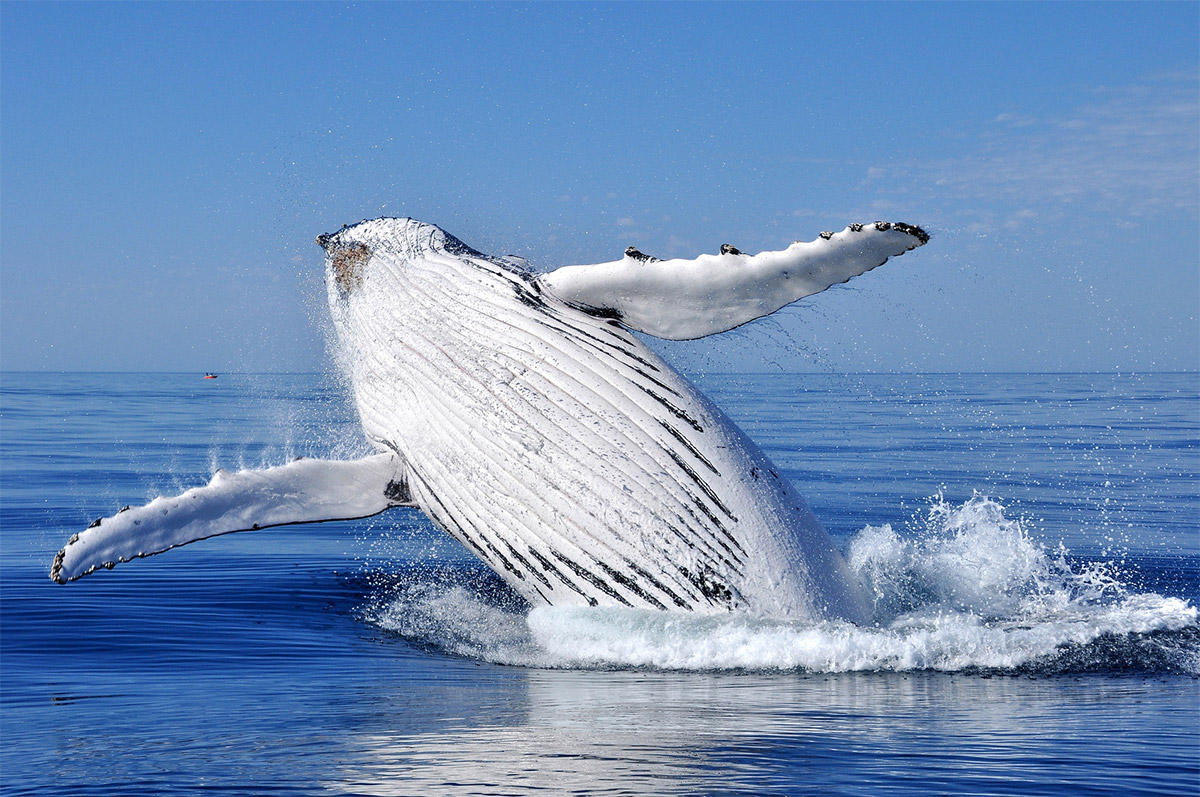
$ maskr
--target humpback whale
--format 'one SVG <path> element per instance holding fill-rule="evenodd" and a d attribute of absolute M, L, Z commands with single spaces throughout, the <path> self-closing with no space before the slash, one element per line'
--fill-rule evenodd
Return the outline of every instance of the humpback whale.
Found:
<path fill-rule="evenodd" d="M 708 613 L 742 611 L 779 618 L 863 620 L 867 614 L 861 589 L 810 507 L 767 456 L 709 400 L 632 333 L 677 340 L 698 338 L 732 329 L 862 273 L 925 243 L 929 236 L 918 227 L 897 223 L 856 224 L 780 250 L 747 255 L 731 246 L 693 259 L 656 259 L 631 248 L 618 260 L 536 274 L 520 258 L 486 256 L 436 226 L 406 218 L 379 218 L 320 236 L 338 361 L 347 374 L 364 434 L 376 452 L 356 461 L 304 459 L 264 470 L 217 471 L 209 484 L 101 519 L 73 537 L 54 559 L 50 576 L 62 584 L 103 568 L 220 534 L 286 525 L 371 516 L 398 507 L 415 507 L 472 551 L 533 605 L 623 606 Z"/>

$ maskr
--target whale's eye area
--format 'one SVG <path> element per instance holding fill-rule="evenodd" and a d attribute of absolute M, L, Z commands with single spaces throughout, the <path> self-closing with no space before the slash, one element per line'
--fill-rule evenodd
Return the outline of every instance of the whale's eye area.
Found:
<path fill-rule="evenodd" d="M 360 243 L 337 249 L 333 254 L 331 264 L 335 281 L 341 290 L 346 293 L 350 293 L 361 285 L 362 278 L 361 269 L 370 257 L 370 251 L 365 244 Z"/>

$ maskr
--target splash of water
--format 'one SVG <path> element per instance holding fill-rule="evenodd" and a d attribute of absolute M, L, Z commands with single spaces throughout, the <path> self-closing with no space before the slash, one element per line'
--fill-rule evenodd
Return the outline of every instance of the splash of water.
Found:
<path fill-rule="evenodd" d="M 847 561 L 866 586 L 874 601 L 874 620 L 877 625 L 893 622 L 906 614 L 932 610 L 970 614 L 991 622 L 1001 622 L 1008 618 L 1031 618 L 1126 598 L 1127 592 L 1108 566 L 1098 563 L 1070 566 L 1063 547 L 1052 555 L 1030 537 L 1022 521 L 1007 518 L 1000 503 L 978 494 L 957 508 L 938 496 L 927 513 L 922 530 L 913 539 L 904 540 L 889 525 L 863 528 L 851 541 Z"/>
<path fill-rule="evenodd" d="M 846 622 L 796 623 L 741 614 L 703 615 L 616 608 L 539 607 L 532 610 L 498 604 L 484 590 L 441 583 L 409 583 L 398 595 L 367 611 L 367 620 L 417 643 L 453 654 L 499 663 L 554 668 L 652 668 L 673 670 L 846 671 L 972 670 L 1071 671 L 1127 669 L 1200 673 L 1200 624 L 1196 607 L 1179 598 L 1130 591 L 1108 565 L 1069 563 L 1064 549 L 1050 553 L 1031 538 L 1023 522 L 1007 517 L 1000 503 L 979 495 L 957 506 L 935 498 L 919 533 L 902 537 L 889 526 L 863 528 L 850 542 L 847 559 L 873 600 L 873 623 L 861 627 Z"/>

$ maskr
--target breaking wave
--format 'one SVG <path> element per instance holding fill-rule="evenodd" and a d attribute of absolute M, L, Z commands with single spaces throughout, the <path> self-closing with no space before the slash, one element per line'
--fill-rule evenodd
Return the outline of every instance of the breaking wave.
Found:
<path fill-rule="evenodd" d="M 977 495 L 960 506 L 936 498 L 916 533 L 901 536 L 891 526 L 865 527 L 851 539 L 846 557 L 874 602 L 872 624 L 861 626 L 842 621 L 807 623 L 767 619 L 745 614 L 703 615 L 620 608 L 528 607 L 487 576 L 466 583 L 428 574 L 393 585 L 364 614 L 370 622 L 421 647 L 496 663 L 547 668 L 643 668 L 698 671 L 727 670 L 830 672 L 912 670 L 1046 672 L 1120 671 L 1200 674 L 1200 627 L 1197 610 L 1188 600 L 1130 589 L 1113 563 L 1072 563 L 1064 549 L 1050 552 L 1030 537 L 1023 522 L 1007 517 L 1001 503 Z"/>

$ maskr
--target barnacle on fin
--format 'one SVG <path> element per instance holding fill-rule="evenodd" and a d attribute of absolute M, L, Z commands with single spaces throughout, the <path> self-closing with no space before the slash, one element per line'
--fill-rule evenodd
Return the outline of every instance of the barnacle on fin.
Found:
<path fill-rule="evenodd" d="M 921 228 L 917 226 L 900 222 L 896 222 L 891 225 L 893 229 L 916 237 L 922 245 L 928 242 L 930 235 Z"/>
<path fill-rule="evenodd" d="M 628 246 L 624 253 L 626 257 L 643 262 L 657 262 L 659 258 L 644 254 L 633 246 Z"/>

